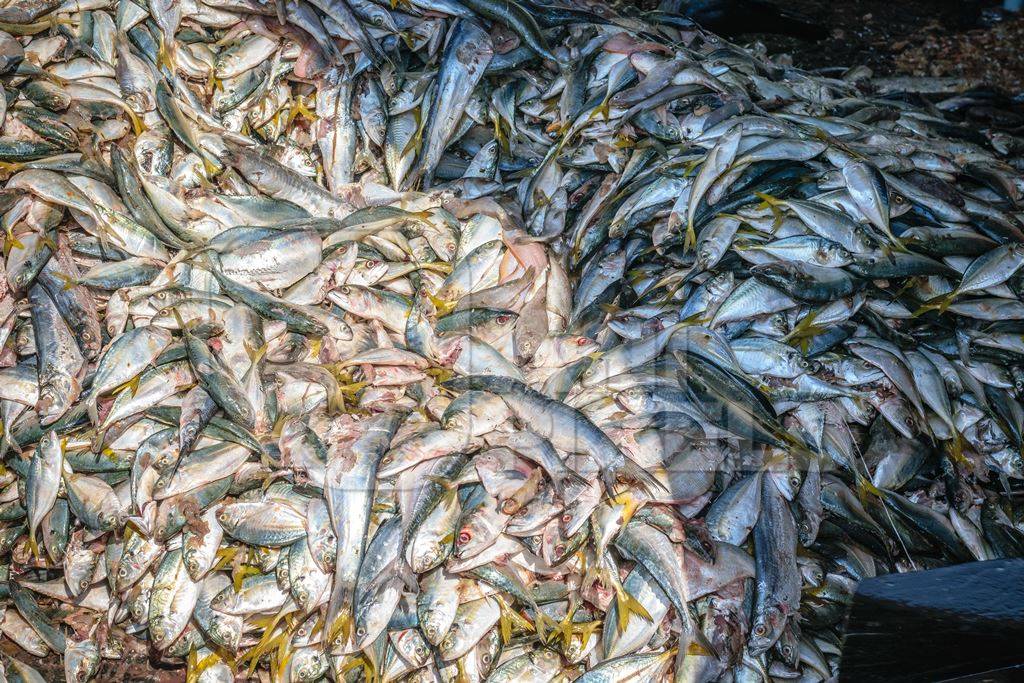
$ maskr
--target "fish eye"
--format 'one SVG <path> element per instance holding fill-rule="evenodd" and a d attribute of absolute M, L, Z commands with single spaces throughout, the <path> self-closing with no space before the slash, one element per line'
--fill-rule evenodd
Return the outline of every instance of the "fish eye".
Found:
<path fill-rule="evenodd" d="M 565 553 L 566 547 L 563 543 L 559 543 L 554 546 L 554 550 L 556 555 L 560 556 Z"/>
<path fill-rule="evenodd" d="M 470 530 L 466 529 L 467 530 L 463 530 L 459 533 L 457 541 L 459 545 L 464 545 L 472 540 L 472 534 Z"/>
<path fill-rule="evenodd" d="M 564 514 L 561 518 L 561 521 L 565 524 L 569 524 L 573 519 L 573 515 L 569 513 L 566 513 L 568 514 Z"/>
<path fill-rule="evenodd" d="M 484 653 L 481 658 L 482 663 L 485 665 L 489 665 L 491 661 L 492 657 L 489 653 Z"/>
<path fill-rule="evenodd" d="M 578 337 L 576 341 L 577 345 L 581 347 L 584 346 L 589 343 L 589 339 L 585 337 Z"/>
<path fill-rule="evenodd" d="M 496 317 L 496 322 L 502 325 L 506 324 L 512 317 L 506 314 L 501 314 Z"/>
<path fill-rule="evenodd" d="M 766 635 L 767 629 L 764 624 L 759 623 L 755 626 L 753 630 L 753 634 L 758 637 L 762 637 Z"/>
<path fill-rule="evenodd" d="M 790 477 L 790 485 L 794 487 L 798 487 L 801 483 L 801 481 L 800 477 L 794 475 L 794 476 Z"/>

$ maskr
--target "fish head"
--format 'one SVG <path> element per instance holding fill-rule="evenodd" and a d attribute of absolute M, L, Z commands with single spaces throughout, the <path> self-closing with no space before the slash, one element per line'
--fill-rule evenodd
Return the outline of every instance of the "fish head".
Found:
<path fill-rule="evenodd" d="M 786 624 L 786 616 L 778 606 L 770 606 L 759 611 L 755 616 L 747 646 L 750 655 L 757 656 L 768 650 L 779 639 Z"/>
<path fill-rule="evenodd" d="M 419 618 L 420 628 L 425 639 L 432 645 L 438 645 L 446 633 L 447 622 L 451 619 L 447 619 L 443 610 L 434 609 L 428 608 L 419 610 Z M 409 642 L 408 648 L 414 650 L 418 647 L 424 650 L 424 657 L 429 653 L 423 643 L 415 643 Z"/>
<path fill-rule="evenodd" d="M 78 379 L 70 375 L 62 374 L 54 377 L 48 382 L 40 387 L 38 400 L 35 407 L 41 425 L 45 426 L 55 422 L 69 409 L 70 403 L 81 393 L 81 387 Z"/>

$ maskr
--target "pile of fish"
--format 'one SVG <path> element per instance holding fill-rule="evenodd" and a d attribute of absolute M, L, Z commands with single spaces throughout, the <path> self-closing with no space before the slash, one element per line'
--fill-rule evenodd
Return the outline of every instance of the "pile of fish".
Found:
<path fill-rule="evenodd" d="M 133 679 L 172 672 L 190 683 L 253 677 L 268 681 L 821 681 L 836 675 L 844 609 L 860 578 L 963 561 L 1024 555 L 1024 531 L 1013 495 L 1024 476 L 1024 186 L 1013 133 L 966 126 L 948 117 L 977 101 L 932 81 L 873 81 L 862 68 L 834 77 L 806 73 L 723 41 L 670 11 L 635 13 L 594 2 L 445 0 L 7 0 L 0 9 L 0 150 L 4 247 L 0 285 L 0 551 L 3 669 L 11 681 L 66 680 Z"/>

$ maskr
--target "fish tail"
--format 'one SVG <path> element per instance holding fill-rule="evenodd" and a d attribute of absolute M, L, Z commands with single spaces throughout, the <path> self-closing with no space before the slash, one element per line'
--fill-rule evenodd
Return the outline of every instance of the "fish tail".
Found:
<path fill-rule="evenodd" d="M 646 608 L 635 598 L 627 592 L 614 572 L 607 569 L 598 570 L 604 583 L 613 590 L 615 594 L 617 618 L 616 627 L 619 633 L 624 632 L 628 626 L 631 614 L 635 614 L 640 618 L 650 622 L 654 620 Z"/>
<path fill-rule="evenodd" d="M 929 300 L 912 313 L 912 317 L 917 317 L 929 311 L 934 310 L 938 311 L 940 314 L 945 312 L 954 301 L 957 295 L 956 289 L 953 292 L 935 297 Z"/>
<path fill-rule="evenodd" d="M 284 681 L 288 663 L 291 659 L 294 653 L 294 648 L 291 642 L 291 632 L 295 629 L 289 628 L 285 630 L 288 637 L 280 641 L 275 651 L 271 653 L 269 669 L 270 667 L 271 681 Z M 367 680 L 372 682 L 374 679 L 368 675 Z"/>
<path fill-rule="evenodd" d="M 231 564 L 231 563 L 239 551 L 238 546 L 229 546 L 221 548 L 216 551 L 216 555 L 217 560 L 210 572 L 215 572 L 226 567 Z"/>
<path fill-rule="evenodd" d="M 400 157 L 404 157 L 413 152 L 419 149 L 423 131 L 423 127 L 422 114 L 419 108 L 412 111 L 417 125 L 417 129 L 411 137 L 401 152 Z"/>
<path fill-rule="evenodd" d="M 667 489 L 665 485 L 641 466 L 630 458 L 626 457 L 625 462 L 619 470 L 619 474 L 625 479 L 633 482 L 639 485 L 646 490 L 649 494 L 654 495 L 657 490 L 667 493 Z M 608 491 L 611 492 L 614 488 L 609 486 Z M 614 474 L 612 478 L 614 481 Z"/>
<path fill-rule="evenodd" d="M 33 558 L 37 560 L 40 558 L 38 543 L 35 537 L 35 529 L 32 529 L 26 541 L 26 545 Z"/>
<path fill-rule="evenodd" d="M 965 442 L 963 437 L 959 432 L 954 431 L 953 436 L 950 440 L 946 442 L 946 449 L 952 459 L 957 463 L 961 465 L 965 465 L 969 462 L 963 452 Z"/>
<path fill-rule="evenodd" d="M 12 174 L 20 170 L 24 167 L 24 163 L 12 162 L 0 162 L 0 178 L 6 178 Z"/>
<path fill-rule="evenodd" d="M 112 239 L 119 247 L 127 246 L 122 238 L 113 227 L 111 220 L 114 216 L 113 212 L 100 204 L 95 204 L 97 216 L 101 219 L 96 223 L 100 233 L 99 237 L 101 242 L 101 246 L 106 246 L 105 237 Z"/>
<path fill-rule="evenodd" d="M 584 477 L 574 470 L 568 469 L 559 479 L 558 486 L 563 489 L 570 483 L 576 485 L 586 487 L 589 483 Z"/>
<path fill-rule="evenodd" d="M 162 32 L 158 43 L 158 47 L 156 63 L 158 68 L 163 67 L 173 74 L 176 70 L 173 43 L 168 43 Z"/>
<path fill-rule="evenodd" d="M 696 234 L 693 222 L 693 218 L 689 216 L 687 223 L 687 227 L 684 239 L 683 251 L 685 252 L 695 247 L 697 241 Z"/>
<path fill-rule="evenodd" d="M 63 286 L 63 290 L 67 291 L 79 284 L 77 279 L 65 273 L 57 271 L 53 271 L 52 274 L 64 283 Z"/>
<path fill-rule="evenodd" d="M 859 496 L 862 501 L 866 501 L 868 495 L 872 495 L 884 500 L 884 492 L 865 477 L 859 473 L 855 473 L 856 483 L 856 488 Z"/>
<path fill-rule="evenodd" d="M 610 97 L 606 96 L 598 106 L 592 111 L 588 117 L 588 122 L 593 120 L 600 116 L 606 121 L 608 120 L 610 113 Z"/>
<path fill-rule="evenodd" d="M 94 453 L 100 453 L 105 436 L 105 431 L 102 424 L 97 426 L 90 443 L 90 450 Z M 67 462 L 65 459 L 64 463 L 67 467 Z"/>
<path fill-rule="evenodd" d="M 138 114 L 125 105 L 124 110 L 132 125 L 134 133 L 137 136 L 146 131 L 147 127 Z"/>
<path fill-rule="evenodd" d="M 812 310 L 803 317 L 798 322 L 789 333 L 782 338 L 783 342 L 788 343 L 795 340 L 799 340 L 807 338 L 812 338 L 821 332 L 824 329 L 814 324 L 820 310 Z"/>
<path fill-rule="evenodd" d="M 509 613 L 511 611 L 508 605 L 498 596 L 495 597 L 499 605 L 499 630 L 502 642 L 507 645 L 512 640 L 513 630 L 513 620 Z"/>
<path fill-rule="evenodd" d="M 565 647 L 568 647 L 571 642 L 572 636 L 572 632 L 573 618 L 579 605 L 571 601 L 564 617 L 553 625 L 549 633 L 555 634 L 548 640 L 550 642 L 557 638 L 561 639 Z"/>
<path fill-rule="evenodd" d="M 771 195 L 760 192 L 753 193 L 762 200 L 761 208 L 768 208 L 772 213 L 774 218 L 773 222 L 772 233 L 776 232 L 782 224 L 784 217 L 781 208 L 782 201 Z"/>
<path fill-rule="evenodd" d="M 557 627 L 557 622 L 548 616 L 537 607 L 535 606 L 533 622 L 535 631 L 542 643 L 546 643 L 548 639 L 548 634 Z"/>
<path fill-rule="evenodd" d="M 194 656 L 195 651 L 194 649 L 189 652 L 186 679 L 186 683 L 194 683 L 198 681 L 200 676 L 204 671 L 217 663 L 221 658 L 216 652 L 212 652 L 201 660 Z"/>

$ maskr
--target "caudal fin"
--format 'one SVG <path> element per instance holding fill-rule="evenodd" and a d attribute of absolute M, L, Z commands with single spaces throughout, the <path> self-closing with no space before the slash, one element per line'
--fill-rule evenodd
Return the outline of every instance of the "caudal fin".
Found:
<path fill-rule="evenodd" d="M 618 471 L 618 475 L 625 480 L 635 483 L 642 487 L 647 493 L 653 496 L 659 491 L 667 493 L 669 489 L 653 475 L 627 456 L 623 465 Z M 607 487 L 610 494 L 612 491 L 613 487 Z"/>

